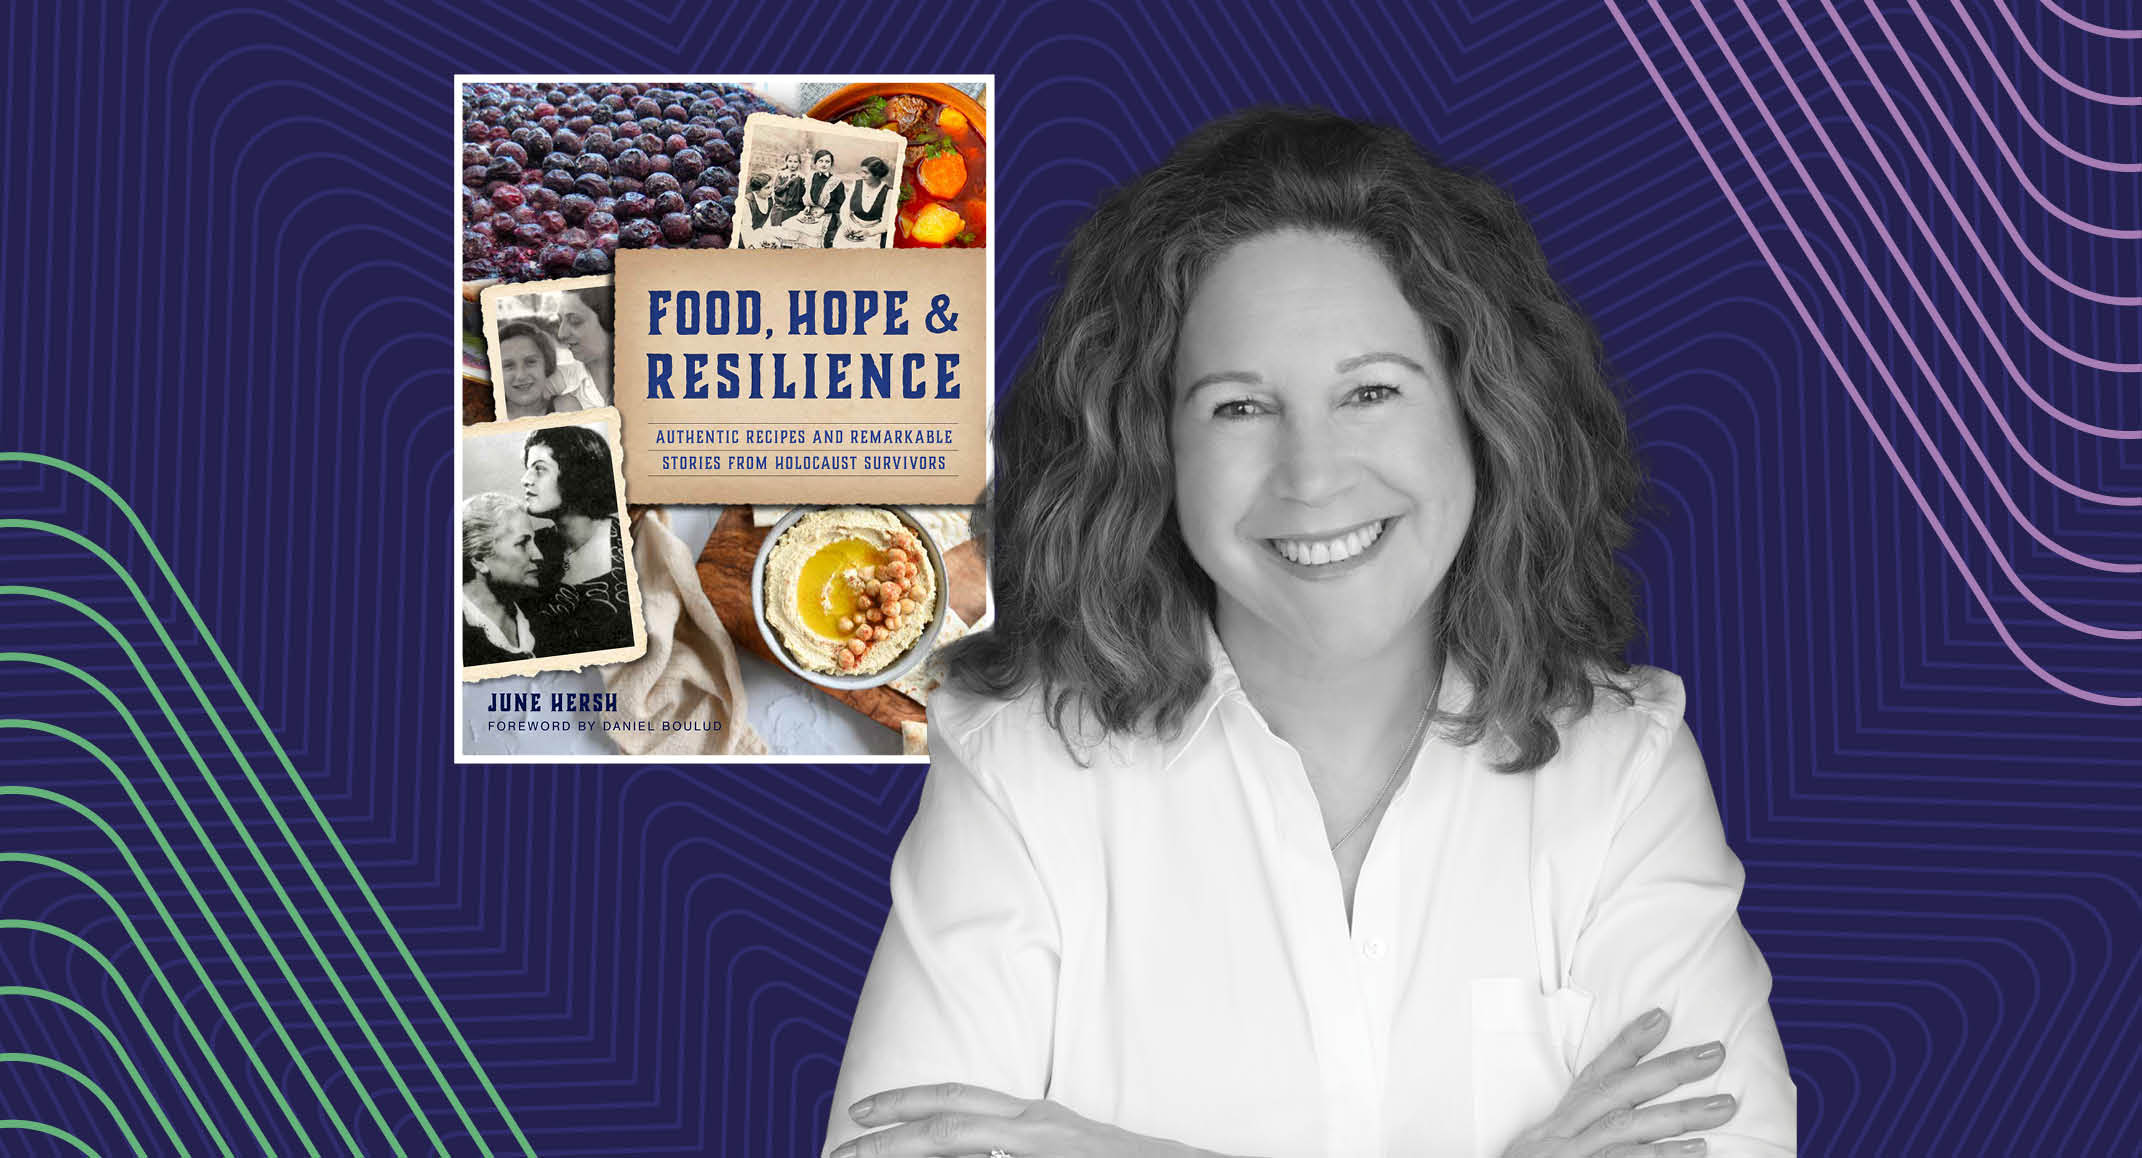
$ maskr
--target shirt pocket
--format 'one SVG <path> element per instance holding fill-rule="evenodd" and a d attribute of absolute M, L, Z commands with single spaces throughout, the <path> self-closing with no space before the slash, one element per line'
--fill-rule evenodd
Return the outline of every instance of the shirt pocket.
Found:
<path fill-rule="evenodd" d="M 1521 978 L 1475 978 L 1471 983 L 1471 1050 L 1476 1154 L 1498 1156 L 1520 1131 L 1545 1119 L 1566 1093 L 1574 1076 L 1571 1060 L 1592 1006 L 1592 996 L 1582 989 L 1564 988 L 1543 994 L 1532 980 Z"/>

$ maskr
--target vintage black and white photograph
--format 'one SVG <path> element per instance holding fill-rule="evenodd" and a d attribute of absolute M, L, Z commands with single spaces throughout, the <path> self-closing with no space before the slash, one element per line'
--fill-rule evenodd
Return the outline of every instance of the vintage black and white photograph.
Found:
<path fill-rule="evenodd" d="M 496 415 L 501 421 L 587 411 L 613 404 L 613 279 L 611 274 L 549 281 L 495 285 L 484 288 L 481 299 Z"/>
<path fill-rule="evenodd" d="M 899 185 L 908 141 L 896 132 L 759 112 L 746 119 L 737 199 L 733 215 L 732 248 L 888 248 L 899 207 Z"/>
<path fill-rule="evenodd" d="M 461 671 L 464 682 L 637 659 L 645 650 L 645 634 L 624 499 L 618 411 L 603 409 L 467 427 L 462 434 L 463 488 L 459 511 L 461 574 Z"/>

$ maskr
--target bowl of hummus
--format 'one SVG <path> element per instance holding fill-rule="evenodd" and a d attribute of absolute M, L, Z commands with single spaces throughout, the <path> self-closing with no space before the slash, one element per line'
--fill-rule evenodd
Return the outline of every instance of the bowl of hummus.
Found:
<path fill-rule="evenodd" d="M 817 685 L 846 690 L 874 687 L 899 678 L 924 660 L 941 627 L 944 612 L 943 561 L 937 545 L 919 524 L 894 507 L 838 506 L 794 509 L 771 529 L 755 561 L 752 579 L 754 611 L 769 648 L 792 672 Z"/>

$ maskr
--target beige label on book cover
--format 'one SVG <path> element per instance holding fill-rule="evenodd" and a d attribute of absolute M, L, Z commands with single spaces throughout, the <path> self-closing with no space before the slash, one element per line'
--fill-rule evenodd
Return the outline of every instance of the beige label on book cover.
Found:
<path fill-rule="evenodd" d="M 615 398 L 624 416 L 626 491 L 632 503 L 852 503 L 968 504 L 980 495 L 987 466 L 988 350 L 987 250 L 722 250 L 622 250 L 616 255 Z"/>

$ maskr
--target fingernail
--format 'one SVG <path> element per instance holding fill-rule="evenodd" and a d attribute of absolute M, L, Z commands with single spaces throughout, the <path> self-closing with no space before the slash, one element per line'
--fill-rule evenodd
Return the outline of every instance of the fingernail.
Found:
<path fill-rule="evenodd" d="M 1736 1103 L 1734 1097 L 1730 1095 L 1717 1095 L 1705 1101 L 1704 1108 L 1708 1110 L 1717 1111 L 1731 1109 Z"/>
<path fill-rule="evenodd" d="M 1682 1155 L 1701 1155 L 1707 1152 L 1707 1142 L 1701 1139 L 1690 1139 L 1677 1143 L 1675 1152 Z"/>
<path fill-rule="evenodd" d="M 1698 1049 L 1693 1056 L 1698 1060 L 1707 1061 L 1715 1060 L 1723 1055 L 1724 1051 L 1721 1043 L 1713 1042 Z"/>
<path fill-rule="evenodd" d="M 866 1098 L 853 1104 L 849 1111 L 851 1118 L 860 1122 L 868 1116 L 873 1106 L 873 1099 Z M 845 1158 L 845 1156 L 836 1156 L 836 1158 Z"/>
<path fill-rule="evenodd" d="M 843 1145 L 834 1151 L 830 1158 L 857 1158 L 859 1151 L 858 1146 L 854 1141 Z"/>
<path fill-rule="evenodd" d="M 1663 1010 L 1654 1008 L 1642 1016 L 1640 1023 L 1644 1029 L 1654 1029 L 1664 1022 L 1665 1014 Z"/>

